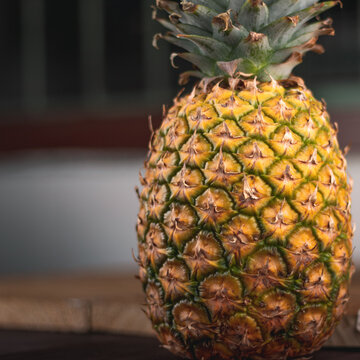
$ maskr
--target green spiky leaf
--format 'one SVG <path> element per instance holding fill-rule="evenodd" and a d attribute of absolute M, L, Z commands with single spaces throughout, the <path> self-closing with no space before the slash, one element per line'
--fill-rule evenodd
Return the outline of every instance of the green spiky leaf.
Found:
<path fill-rule="evenodd" d="M 288 78 L 294 67 L 300 63 L 303 55 L 309 51 L 322 52 L 322 47 L 316 44 L 317 38 L 321 35 L 334 35 L 330 19 L 314 21 L 322 13 L 340 3 L 340 0 L 325 1 L 313 0 L 179 0 L 156 0 L 156 8 L 167 15 L 168 19 L 155 14 L 154 18 L 170 32 L 161 36 L 156 34 L 155 40 L 162 39 L 186 50 L 188 53 L 179 52 L 178 56 L 191 62 L 197 69 L 186 74 L 183 79 L 192 73 L 199 77 L 230 76 L 218 65 L 224 63 L 232 63 L 236 61 L 239 71 L 248 73 L 262 81 L 272 78 L 280 80 Z"/>

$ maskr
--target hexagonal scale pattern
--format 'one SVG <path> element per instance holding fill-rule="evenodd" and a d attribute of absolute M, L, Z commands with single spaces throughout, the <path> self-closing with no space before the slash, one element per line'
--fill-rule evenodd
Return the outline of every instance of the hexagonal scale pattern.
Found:
<path fill-rule="evenodd" d="M 146 295 L 146 313 L 151 320 L 161 342 L 175 354 L 195 359 L 218 360 L 251 358 L 258 359 L 300 357 L 321 346 L 330 334 L 344 311 L 348 298 L 348 287 L 351 276 L 352 231 L 350 209 L 350 186 L 347 182 L 346 163 L 324 105 L 315 99 L 309 90 L 299 87 L 286 88 L 272 82 L 240 90 L 225 89 L 217 85 L 204 94 L 197 88 L 191 94 L 176 99 L 174 105 L 165 115 L 161 127 L 153 134 L 139 193 L 140 209 L 137 222 L 139 275 Z"/>

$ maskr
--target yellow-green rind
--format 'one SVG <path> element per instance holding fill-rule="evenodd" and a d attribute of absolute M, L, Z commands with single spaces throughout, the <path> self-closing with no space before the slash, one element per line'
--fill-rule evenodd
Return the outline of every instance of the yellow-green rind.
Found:
<path fill-rule="evenodd" d="M 153 133 L 143 176 L 137 230 L 138 234 L 140 275 L 147 298 L 147 313 L 161 341 L 167 349 L 180 356 L 199 360 L 222 359 L 284 359 L 309 355 L 319 348 L 331 334 L 343 313 L 348 299 L 348 289 L 351 276 L 352 231 L 350 209 L 350 187 L 346 173 L 346 161 L 337 141 L 337 128 L 331 124 L 324 103 L 317 101 L 309 90 L 301 86 L 286 87 L 274 82 L 248 83 L 236 90 L 216 85 L 205 93 L 198 87 L 190 94 L 177 99 L 164 118 L 160 128 Z"/>

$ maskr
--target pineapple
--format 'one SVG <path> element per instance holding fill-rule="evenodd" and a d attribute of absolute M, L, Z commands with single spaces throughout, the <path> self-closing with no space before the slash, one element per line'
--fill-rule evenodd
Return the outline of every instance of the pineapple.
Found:
<path fill-rule="evenodd" d="M 319 14 L 341 2 L 310 0 L 203 0 L 183 1 L 157 0 L 153 17 L 168 29 L 167 34 L 154 36 L 154 46 L 161 38 L 187 51 L 171 55 L 173 66 L 178 56 L 194 64 L 194 69 L 181 75 L 180 81 L 183 85 L 191 75 L 200 78 L 190 94 L 176 96 L 172 108 L 165 110 L 161 127 L 152 133 L 144 175 L 139 176 L 143 188 L 138 191 L 140 206 L 137 225 L 139 274 L 146 296 L 146 312 L 163 346 L 181 357 L 200 360 L 259 359 L 285 359 L 309 356 L 329 338 L 344 312 L 353 268 L 351 261 L 353 231 L 351 226 L 350 199 L 351 183 L 346 176 L 346 161 L 337 141 L 337 126 L 331 125 L 325 103 L 316 100 L 301 78 L 290 75 L 307 51 L 323 52 L 323 48 L 316 43 L 319 35 L 334 35 L 330 19 L 320 20 Z M 167 19 L 158 15 L 159 10 L 169 15 Z"/>

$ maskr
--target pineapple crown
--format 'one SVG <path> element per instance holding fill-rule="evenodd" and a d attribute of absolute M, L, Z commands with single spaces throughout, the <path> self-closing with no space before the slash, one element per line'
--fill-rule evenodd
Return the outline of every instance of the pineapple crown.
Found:
<path fill-rule="evenodd" d="M 317 43 L 319 35 L 334 35 L 331 18 L 320 20 L 318 15 L 338 4 L 342 5 L 340 0 L 320 2 L 316 0 L 200 0 L 185 1 L 157 0 L 154 9 L 153 18 L 169 30 L 166 34 L 155 34 L 153 45 L 157 48 L 158 39 L 163 39 L 187 51 L 171 54 L 171 64 L 176 67 L 174 59 L 179 56 L 196 66 L 194 70 L 184 72 L 180 77 L 179 84 L 185 84 L 191 76 L 202 78 L 231 78 L 235 77 L 256 78 L 260 81 L 285 80 L 291 75 L 293 68 L 302 62 L 303 55 L 310 50 L 320 54 L 324 52 L 324 48 Z M 158 17 L 158 10 L 163 10 L 169 14 L 168 19 Z"/>

